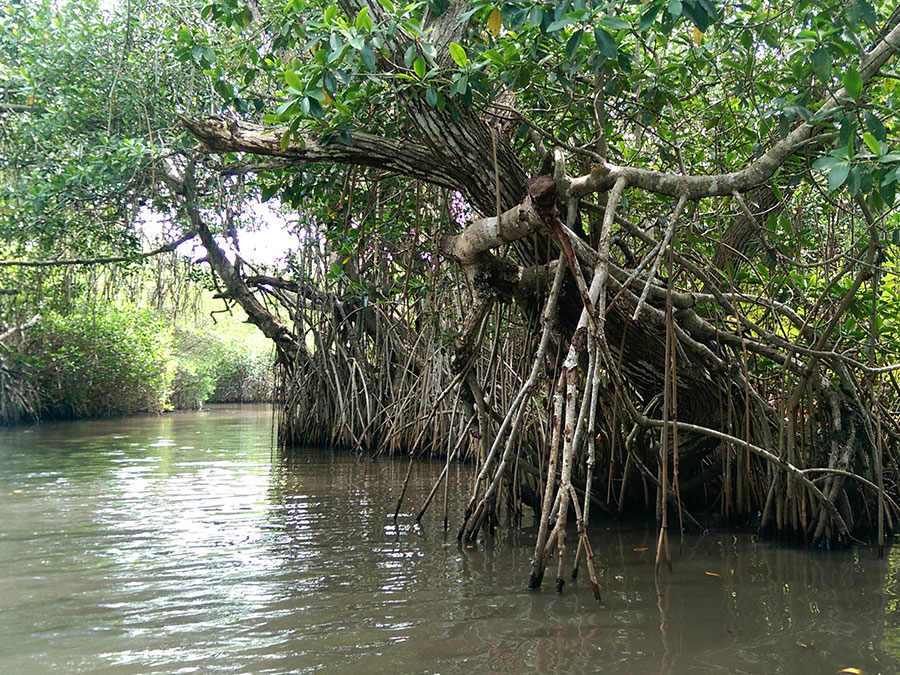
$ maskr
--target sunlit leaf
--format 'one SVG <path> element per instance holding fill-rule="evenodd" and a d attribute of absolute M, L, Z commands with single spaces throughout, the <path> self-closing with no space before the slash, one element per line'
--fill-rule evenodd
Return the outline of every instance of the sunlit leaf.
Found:
<path fill-rule="evenodd" d="M 369 14 L 369 7 L 365 7 L 358 13 L 355 23 L 356 30 L 362 30 L 371 31 L 373 27 L 373 22 Z"/>
<path fill-rule="evenodd" d="M 692 34 L 693 41 L 698 45 L 702 44 L 703 38 L 703 33 L 698 27 L 694 26 Z"/>
<path fill-rule="evenodd" d="M 415 61 L 413 65 L 414 71 L 419 78 L 422 79 L 424 78 L 426 71 L 426 64 L 424 59 L 421 55 Z"/>
<path fill-rule="evenodd" d="M 468 65 L 468 58 L 465 49 L 457 43 L 451 42 L 449 46 L 450 55 L 459 67 L 464 68 Z M 419 76 L 424 77 L 424 71 L 423 74 Z"/>
<path fill-rule="evenodd" d="M 502 23 L 501 18 L 501 13 L 499 8 L 494 7 L 489 15 L 487 25 L 488 31 L 495 37 L 497 37 L 500 31 Z"/>
<path fill-rule="evenodd" d="M 883 154 L 881 152 L 880 146 L 878 141 L 872 133 L 864 132 L 862 136 L 864 142 L 867 147 L 873 154 L 879 155 Z"/>
<path fill-rule="evenodd" d="M 299 92 L 302 92 L 304 88 L 302 82 L 299 77 L 294 71 L 290 70 L 286 70 L 284 76 L 286 81 L 288 85 Z"/>

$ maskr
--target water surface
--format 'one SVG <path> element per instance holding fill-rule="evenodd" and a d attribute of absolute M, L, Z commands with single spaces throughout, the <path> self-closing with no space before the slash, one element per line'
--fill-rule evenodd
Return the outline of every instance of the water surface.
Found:
<path fill-rule="evenodd" d="M 205 412 L 0 429 L 0 673 L 307 672 L 340 673 L 835 673 L 850 666 L 867 674 L 900 672 L 900 548 L 881 561 L 870 547 L 826 554 L 779 548 L 748 535 L 721 534 L 673 539 L 674 568 L 653 581 L 653 533 L 638 527 L 598 523 L 591 534 L 604 601 L 596 604 L 584 577 L 555 595 L 550 578 L 542 592 L 525 592 L 534 530 L 504 530 L 493 540 L 469 549 L 442 532 L 441 495 L 418 530 L 410 522 L 441 469 L 440 462 L 417 462 L 398 527 L 391 520 L 407 462 L 309 450 L 286 459 L 273 450 L 271 412 L 266 406 L 224 406 Z M 452 466 L 449 514 L 454 528 L 473 474 L 466 466 Z"/>

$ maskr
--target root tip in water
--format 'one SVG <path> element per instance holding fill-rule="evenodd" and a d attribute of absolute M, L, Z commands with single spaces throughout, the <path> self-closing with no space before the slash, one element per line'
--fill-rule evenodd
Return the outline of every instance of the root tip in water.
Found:
<path fill-rule="evenodd" d="M 575 567 L 572 572 L 571 579 L 572 582 L 576 581 L 579 572 L 579 568 Z"/>
<path fill-rule="evenodd" d="M 529 581 L 528 590 L 530 591 L 534 591 L 541 587 L 542 579 L 543 574 L 538 574 L 532 573 Z"/>
<path fill-rule="evenodd" d="M 556 591 L 557 595 L 561 595 L 562 593 L 563 587 L 566 583 L 564 579 L 560 578 L 557 578 L 556 583 Z"/>

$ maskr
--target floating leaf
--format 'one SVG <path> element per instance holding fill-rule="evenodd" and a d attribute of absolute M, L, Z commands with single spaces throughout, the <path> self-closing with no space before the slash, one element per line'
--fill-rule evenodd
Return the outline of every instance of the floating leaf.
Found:
<path fill-rule="evenodd" d="M 837 672 L 840 673 L 844 673 L 854 675 L 863 675 L 863 671 L 861 669 L 854 667 L 846 667 Z"/>
<path fill-rule="evenodd" d="M 644 552 L 648 550 L 648 547 L 635 547 L 633 550 L 636 552 Z"/>
<path fill-rule="evenodd" d="M 722 576 L 719 574 L 714 572 L 708 571 L 704 571 L 705 575 L 712 577 L 716 577 L 719 578 Z"/>
<path fill-rule="evenodd" d="M 500 8 L 494 7 L 490 13 L 488 18 L 487 25 L 488 31 L 495 37 L 497 37 L 500 31 L 502 25 Z"/>

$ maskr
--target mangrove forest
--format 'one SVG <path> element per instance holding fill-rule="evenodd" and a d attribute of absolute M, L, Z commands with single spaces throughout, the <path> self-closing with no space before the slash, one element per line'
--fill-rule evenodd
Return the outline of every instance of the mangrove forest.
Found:
<path fill-rule="evenodd" d="M 99 398 L 121 411 L 198 406 L 223 380 L 223 325 L 252 347 L 257 391 L 248 400 L 274 400 L 278 442 L 287 457 L 324 447 L 410 460 L 395 486 L 395 513 L 444 509 L 443 525 L 466 546 L 534 517 L 528 585 L 534 590 L 551 577 L 559 590 L 583 568 L 599 600 L 601 591 L 588 525 L 627 516 L 655 523 L 654 568 L 671 564 L 670 538 L 732 526 L 822 549 L 889 540 L 900 529 L 900 201 L 900 8 L 881 0 L 413 0 L 201 0 L 196 2 L 8 0 L 0 18 L 0 421 L 92 414 Z M 420 501 L 410 505 L 409 477 L 422 456 L 444 462 Z M 114 352 L 129 349 L 131 369 L 96 384 L 83 373 L 112 365 Z M 90 338 L 102 348 L 74 369 L 77 342 Z M 189 357 L 182 367 L 152 356 L 177 347 Z M 471 482 L 450 481 L 458 461 L 474 467 Z M 246 242 L 261 239 L 269 255 L 253 258 Z M 460 519 L 448 518 L 447 502 L 462 503 Z M 178 367 L 183 394 L 171 398 Z"/>

